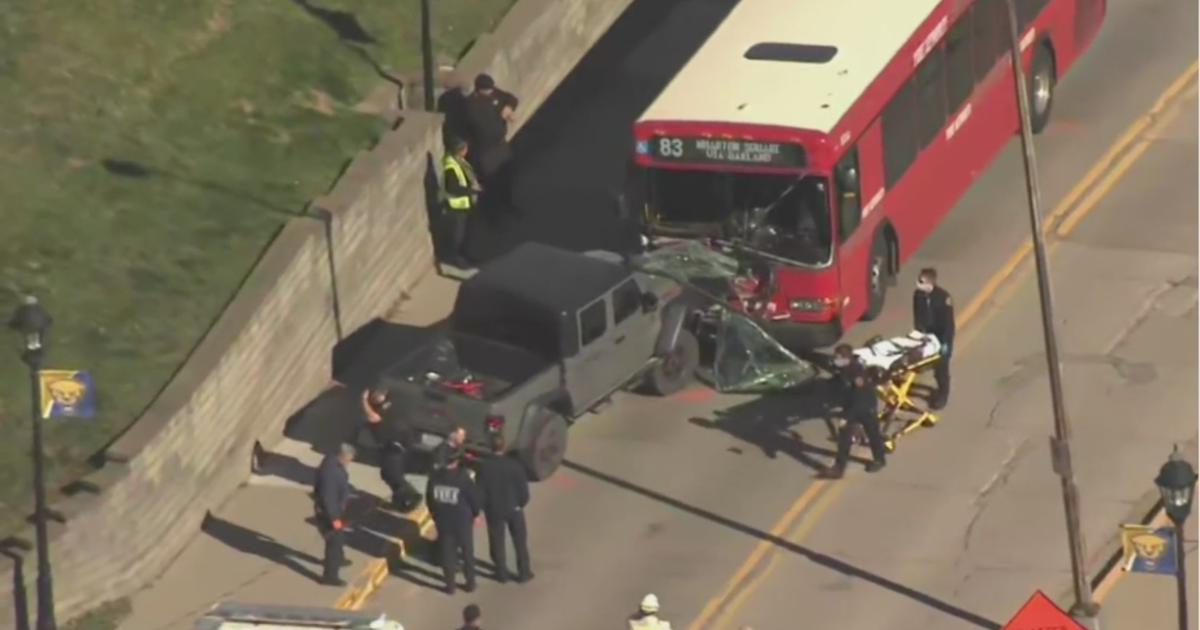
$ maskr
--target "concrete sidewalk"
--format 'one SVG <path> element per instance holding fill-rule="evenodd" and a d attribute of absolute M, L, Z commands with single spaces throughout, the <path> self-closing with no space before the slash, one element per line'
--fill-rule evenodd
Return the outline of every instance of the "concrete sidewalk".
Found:
<path fill-rule="evenodd" d="M 331 388 L 290 419 L 285 437 L 270 449 L 259 470 L 229 502 L 213 512 L 198 536 L 161 577 L 132 597 L 132 613 L 121 625 L 119 630 L 188 630 L 199 613 L 220 601 L 333 607 L 347 590 L 319 585 L 316 581 L 321 569 L 322 539 L 309 520 L 313 511 L 309 492 L 315 468 L 323 453 L 354 437 L 351 429 L 362 421 L 355 392 L 384 366 L 398 338 L 436 323 L 448 309 L 456 289 L 455 281 L 430 275 L 409 295 L 404 295 L 387 320 L 372 323 L 348 339 L 344 358 L 335 350 L 335 370 L 348 386 Z M 416 526 L 395 514 L 369 509 L 389 494 L 369 460 L 351 466 L 351 480 L 360 496 L 350 511 L 361 514 L 348 539 L 347 555 L 351 565 L 343 571 L 342 579 L 351 580 L 373 559 L 394 554 L 393 537 L 411 536 Z"/>

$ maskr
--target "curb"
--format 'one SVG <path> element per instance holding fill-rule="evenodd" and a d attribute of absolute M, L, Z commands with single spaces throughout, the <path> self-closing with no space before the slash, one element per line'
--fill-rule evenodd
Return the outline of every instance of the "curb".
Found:
<path fill-rule="evenodd" d="M 423 504 L 405 515 L 385 510 L 398 516 L 409 525 L 398 532 L 396 536 L 386 538 L 389 548 L 382 557 L 371 559 L 335 604 L 335 608 L 345 610 L 360 610 L 380 588 L 392 571 L 393 566 L 401 565 L 416 554 L 424 545 L 432 542 L 435 528 L 431 513 L 427 505 Z M 476 479 L 474 469 L 469 469 L 471 480 Z"/>
<path fill-rule="evenodd" d="M 413 526 L 407 528 L 396 537 L 390 537 L 386 541 L 390 543 L 388 551 L 383 557 L 371 559 L 335 604 L 335 608 L 345 610 L 360 610 L 379 589 L 391 573 L 393 562 L 402 563 L 409 558 L 418 547 L 429 540 L 433 529 L 432 517 L 426 506 L 422 505 L 412 512 L 400 516 Z"/>

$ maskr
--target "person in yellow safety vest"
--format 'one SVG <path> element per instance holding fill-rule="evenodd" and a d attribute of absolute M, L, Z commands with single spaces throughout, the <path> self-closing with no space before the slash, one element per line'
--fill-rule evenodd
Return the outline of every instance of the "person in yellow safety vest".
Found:
<path fill-rule="evenodd" d="M 479 195 L 482 191 L 473 169 L 467 160 L 469 148 L 468 143 L 461 139 L 453 139 L 448 142 L 448 150 L 442 161 L 443 183 L 447 216 L 450 222 L 452 238 L 448 254 L 452 262 L 461 266 L 465 265 L 463 251 L 467 233 L 468 217 L 477 205 Z"/>
<path fill-rule="evenodd" d="M 657 596 L 653 594 L 648 594 L 642 600 L 638 612 L 633 615 L 629 620 L 629 630 L 671 630 L 670 623 L 665 620 L 659 618 L 658 614 L 659 610 L 659 602 Z"/>

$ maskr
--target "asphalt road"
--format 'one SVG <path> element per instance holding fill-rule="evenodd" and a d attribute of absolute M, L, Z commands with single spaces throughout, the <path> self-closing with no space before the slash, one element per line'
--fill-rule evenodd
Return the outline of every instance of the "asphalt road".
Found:
<path fill-rule="evenodd" d="M 615 628 L 646 592 L 657 592 L 676 628 L 828 628 L 846 629 L 998 627 L 1033 588 L 1065 588 L 1060 509 L 1045 461 L 1046 408 L 1033 294 L 1028 283 L 989 283 L 1027 234 L 1018 152 L 1012 146 L 908 265 L 936 264 L 969 320 L 956 361 L 956 393 L 941 428 L 912 435 L 882 474 L 830 484 L 814 481 L 810 464 L 825 459 L 826 430 L 803 399 L 759 400 L 715 396 L 697 388 L 668 400 L 621 396 L 601 415 L 587 418 L 572 432 L 568 468 L 538 488 L 529 515 L 537 580 L 528 586 L 499 586 L 486 581 L 476 594 L 446 597 L 420 585 L 429 579 L 416 570 L 387 583 L 368 606 L 386 611 L 411 628 L 454 627 L 460 607 L 473 600 L 483 606 L 486 627 L 544 630 Z M 1169 441 L 1189 439 L 1195 433 L 1195 347 L 1196 111 L 1192 106 L 1159 136 L 1124 180 L 1060 241 L 1055 257 L 1073 412 L 1103 429 L 1079 440 L 1089 538 L 1096 540 L 1121 520 L 1120 508 L 1143 492 Z M 619 244 L 622 235 L 612 221 L 611 193 L 623 182 L 631 122 L 728 3 L 715 0 L 643 1 L 522 133 L 516 195 L 520 218 L 490 229 L 476 251 L 486 256 L 526 237 L 578 249 Z M 1197 6 L 1176 0 L 1111 0 L 1105 29 L 1084 61 L 1060 86 L 1054 122 L 1038 144 L 1046 210 L 1064 198 L 1121 134 L 1195 58 Z M 907 275 L 883 318 L 852 336 L 900 333 L 907 328 Z M 1178 298 L 1167 290 L 1179 287 L 1191 297 Z M 1192 302 L 1174 312 L 1170 300 Z M 478 555 L 487 555 L 481 530 Z"/>

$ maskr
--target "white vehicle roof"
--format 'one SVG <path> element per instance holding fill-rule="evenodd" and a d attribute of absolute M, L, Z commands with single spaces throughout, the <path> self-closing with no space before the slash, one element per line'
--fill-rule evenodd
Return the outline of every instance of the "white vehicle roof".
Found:
<path fill-rule="evenodd" d="M 402 625 L 380 614 L 327 608 L 315 608 L 292 606 L 258 604 L 220 603 L 194 622 L 194 630 L 299 630 L 322 629 L 355 630 L 404 630 Z"/>
<path fill-rule="evenodd" d="M 641 117 L 640 121 L 731 122 L 801 128 L 828 133 L 939 4 L 939 0 L 742 0 Z M 827 63 L 751 60 L 744 57 L 752 45 L 770 43 L 836 47 L 838 53 Z"/>

